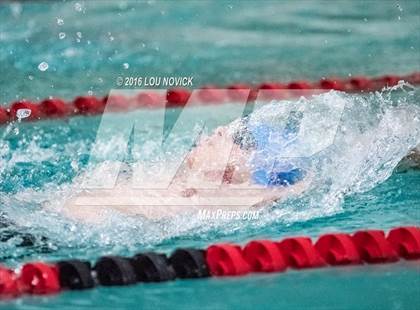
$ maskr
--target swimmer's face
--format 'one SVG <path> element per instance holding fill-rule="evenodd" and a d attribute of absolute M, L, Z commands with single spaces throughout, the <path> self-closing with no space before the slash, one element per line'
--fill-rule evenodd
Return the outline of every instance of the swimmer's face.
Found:
<path fill-rule="evenodd" d="M 202 174 L 207 178 L 217 178 L 227 170 L 234 170 L 241 174 L 245 173 L 249 174 L 247 163 L 250 155 L 249 151 L 241 149 L 238 145 L 234 143 L 231 135 L 227 128 L 223 127 L 219 127 L 212 136 L 206 137 L 200 140 L 199 144 L 191 152 L 187 160 L 188 167 L 195 172 Z"/>

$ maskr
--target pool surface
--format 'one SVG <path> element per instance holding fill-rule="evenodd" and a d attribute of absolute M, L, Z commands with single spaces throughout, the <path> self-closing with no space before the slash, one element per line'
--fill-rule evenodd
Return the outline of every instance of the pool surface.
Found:
<path fill-rule="evenodd" d="M 116 81 L 119 76 L 194 76 L 194 88 L 206 84 L 227 85 L 234 82 L 259 83 L 263 81 L 318 80 L 323 77 L 376 76 L 384 74 L 406 74 L 420 70 L 420 2 L 414 1 L 222 1 L 218 2 L 196 1 L 173 2 L 165 1 L 74 1 L 8 2 L 0 4 L 0 106 L 23 98 L 37 100 L 53 95 L 67 99 L 86 94 L 102 96 L 117 87 Z M 314 157 L 312 164 L 317 178 L 309 193 L 273 206 L 256 221 L 227 220 L 223 221 L 203 221 L 196 217 L 180 217 L 156 222 L 119 215 L 101 225 L 89 225 L 73 221 L 62 216 L 59 205 L 76 190 L 79 176 L 88 169 L 90 154 L 101 120 L 98 116 L 16 123 L 0 126 L 0 215 L 13 223 L 7 227 L 0 226 L 0 262 L 15 267 L 32 260 L 52 261 L 71 258 L 94 260 L 106 254 L 131 255 L 146 250 L 168 253 L 179 247 L 206 248 L 209 244 L 225 241 L 243 244 L 252 239 L 280 239 L 287 236 L 307 235 L 315 238 L 323 233 L 340 231 L 351 232 L 366 228 L 389 229 L 398 226 L 420 226 L 420 169 L 395 168 L 399 161 L 420 142 L 420 89 L 406 86 L 371 94 L 344 95 L 332 92 L 310 100 L 334 103 L 343 99 L 346 103 L 341 129 L 332 147 Z M 55 296 L 41 297 L 35 296 L 0 302 L 0 309 L 175 309 L 413 309 L 420 304 L 420 269 L 417 261 L 391 264 L 322 269 L 240 277 L 200 279 L 109 288 L 101 287 L 81 292 L 64 292 Z M 235 104 L 196 108 L 188 120 L 193 123 L 209 115 L 206 132 L 234 120 Z M 160 115 L 158 111 L 151 110 L 146 112 L 114 113 L 109 120 L 115 124 L 136 119 L 143 123 L 140 145 L 148 146 L 156 133 L 153 123 Z M 126 162 L 130 164 L 154 154 L 147 148 L 139 148 L 130 141 Z M 170 143 L 173 153 L 181 152 L 188 146 L 181 131 Z M 101 160 L 111 160 L 115 149 L 103 145 Z M 176 121 L 178 110 L 172 109 L 166 112 L 169 126 Z M 112 134 L 109 145 L 118 145 L 119 137 Z"/>

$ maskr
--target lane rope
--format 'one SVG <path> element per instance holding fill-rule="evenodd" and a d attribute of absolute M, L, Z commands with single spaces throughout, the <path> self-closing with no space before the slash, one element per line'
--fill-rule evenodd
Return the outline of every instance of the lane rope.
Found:
<path fill-rule="evenodd" d="M 0 265 L 0 299 L 16 298 L 25 294 L 38 295 L 46 295 L 68 290 L 79 290 L 90 289 L 98 285 L 107 286 L 131 285 L 136 283 L 161 282 L 174 280 L 212 277 L 241 276 L 251 273 L 276 273 L 291 269 L 300 270 L 310 268 L 322 268 L 336 266 L 391 263 L 401 260 L 420 260 L 420 227 L 396 227 L 387 234 L 381 230 L 363 230 L 353 233 L 328 233 L 320 236 L 314 244 L 310 237 L 290 237 L 280 240 L 253 240 L 242 246 L 231 243 L 222 243 L 211 245 L 205 249 L 184 248 L 176 249 L 169 257 L 161 253 L 150 252 L 137 254 L 131 257 L 113 256 L 101 256 L 93 265 L 90 261 L 73 259 L 54 262 L 29 262 L 15 270 Z"/>
<path fill-rule="evenodd" d="M 68 102 L 62 99 L 51 97 L 38 102 L 27 100 L 16 101 L 5 107 L 0 106 L 0 126 L 20 118 L 17 111 L 30 111 L 29 115 L 22 120 L 29 121 L 34 121 L 48 119 L 66 118 L 77 115 L 98 115 L 103 113 L 106 105 L 111 106 L 113 111 L 128 111 L 136 109 L 172 107 L 183 107 L 191 97 L 191 91 L 183 88 L 176 88 L 167 90 L 166 95 L 157 93 L 152 90 L 145 91 L 131 97 L 119 95 L 106 96 L 102 98 L 91 96 L 79 96 Z M 223 88 L 212 85 L 201 86 L 198 90 L 196 101 L 201 104 L 218 104 L 231 101 L 240 100 L 245 91 L 248 96 L 247 101 L 252 102 L 256 99 L 259 91 L 263 91 L 263 100 L 281 99 L 287 99 L 287 90 L 291 90 L 294 95 L 298 91 L 322 89 L 327 90 L 334 90 L 350 92 L 370 92 L 396 85 L 402 80 L 414 85 L 420 85 L 420 71 L 414 73 L 402 76 L 394 75 L 386 75 L 371 78 L 363 76 L 358 76 L 346 79 L 338 78 L 324 78 L 316 82 L 300 81 L 293 81 L 288 83 L 272 82 L 265 82 L 258 85 L 239 83 L 233 84 Z M 282 90 L 281 95 L 278 90 Z"/>

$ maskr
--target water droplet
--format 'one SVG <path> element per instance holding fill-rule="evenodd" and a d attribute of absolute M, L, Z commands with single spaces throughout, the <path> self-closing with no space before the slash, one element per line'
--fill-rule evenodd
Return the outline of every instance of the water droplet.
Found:
<path fill-rule="evenodd" d="M 31 80 L 35 79 L 34 78 L 32 75 L 28 75 L 28 79 Z"/>
<path fill-rule="evenodd" d="M 78 171 L 79 165 L 78 167 L 78 162 L 75 160 L 74 159 L 71 163 L 71 166 L 74 171 Z"/>
<path fill-rule="evenodd" d="M 46 62 L 42 62 L 38 65 L 38 69 L 41 71 L 46 71 L 49 67 L 48 63 Z"/>
<path fill-rule="evenodd" d="M 81 12 L 83 7 L 82 4 L 81 4 L 77 2 L 74 4 L 74 9 L 79 12 Z"/>
<path fill-rule="evenodd" d="M 124 69 L 128 70 L 127 69 L 129 68 L 129 64 L 128 63 L 124 63 L 123 65 Z"/>
<path fill-rule="evenodd" d="M 81 32 L 77 32 L 76 34 L 78 38 L 82 38 L 82 33 Z"/>
<path fill-rule="evenodd" d="M 60 32 L 59 35 L 59 39 L 61 39 L 61 40 L 65 38 L 66 36 L 67 35 L 63 32 Z"/>
<path fill-rule="evenodd" d="M 112 37 L 111 35 L 109 38 L 110 41 L 113 41 L 114 39 L 113 35 Z"/>
<path fill-rule="evenodd" d="M 58 26 L 59 25 L 60 26 L 64 25 L 64 20 L 60 18 L 56 18 Z"/>
<path fill-rule="evenodd" d="M 93 95 L 93 91 L 91 90 L 89 90 L 88 93 L 89 96 L 92 96 Z"/>
<path fill-rule="evenodd" d="M 19 120 L 29 117 L 31 114 L 31 110 L 29 109 L 18 109 L 16 112 L 16 116 Z"/>

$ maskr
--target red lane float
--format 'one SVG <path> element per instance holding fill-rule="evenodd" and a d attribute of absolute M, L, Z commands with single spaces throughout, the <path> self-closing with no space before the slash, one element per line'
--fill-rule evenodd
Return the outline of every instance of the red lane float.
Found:
<path fill-rule="evenodd" d="M 328 78 L 330 79 L 325 79 L 321 80 L 319 84 L 320 88 L 328 90 L 329 89 L 331 89 L 339 91 L 345 91 L 346 89 L 344 83 L 340 79 L 336 78 Z"/>
<path fill-rule="evenodd" d="M 380 230 L 368 230 L 364 231 L 360 231 L 356 232 L 353 236 L 353 240 L 363 261 L 365 261 L 368 263 L 380 263 L 393 262 L 398 261 L 398 257 L 391 245 L 385 237 L 385 233 Z"/>
<path fill-rule="evenodd" d="M 415 72 L 404 76 L 392 75 L 390 74 L 372 78 L 357 76 L 347 79 L 342 79 L 334 77 L 324 78 L 317 82 L 299 81 L 294 81 L 287 83 L 272 81 L 254 85 L 238 83 L 226 87 L 211 85 L 204 86 L 195 92 L 193 100 L 203 104 L 217 104 L 229 101 L 241 101 L 253 102 L 257 99 L 262 100 L 279 100 L 291 98 L 302 95 L 311 94 L 310 90 L 320 89 L 353 92 L 368 92 L 395 85 L 402 79 L 414 85 L 420 85 L 420 72 Z M 21 101 L 14 103 L 8 108 L 0 108 L 0 125 L 15 120 L 17 109 L 31 109 L 31 115 L 24 119 L 30 121 L 48 118 L 59 118 L 71 115 L 95 115 L 103 113 L 106 105 L 109 104 L 109 111 L 127 111 L 137 108 L 145 108 L 184 107 L 191 98 L 191 91 L 183 88 L 169 89 L 164 95 L 152 91 L 142 92 L 132 98 L 126 98 L 120 95 L 113 94 L 110 101 L 108 97 L 98 98 L 91 96 L 81 96 L 66 104 L 63 100 L 57 98 L 44 100 L 37 104 L 30 101 Z"/>
<path fill-rule="evenodd" d="M 401 257 L 408 259 L 420 259 L 420 229 L 416 227 L 401 227 L 391 230 L 387 238 L 393 248 L 398 254 Z"/>
<path fill-rule="evenodd" d="M 233 101 L 242 101 L 247 98 L 251 98 L 251 92 L 252 88 L 250 85 L 241 83 L 237 83 L 227 87 L 228 91 L 228 98 L 232 100 Z"/>
<path fill-rule="evenodd" d="M 259 96 L 258 99 L 267 100 L 279 100 L 287 98 L 289 94 L 288 95 L 287 89 L 287 85 L 281 83 L 273 82 L 267 82 L 259 85 L 258 88 L 259 91 L 257 95 Z"/>
<path fill-rule="evenodd" d="M 104 107 L 108 111 L 119 112 L 132 110 L 133 106 L 128 98 L 122 95 L 112 94 L 113 95 L 106 96 L 102 99 L 102 103 Z"/>
<path fill-rule="evenodd" d="M 56 293 L 60 290 L 60 285 L 57 267 L 53 265 L 40 262 L 36 262 L 32 263 L 28 263 L 23 266 L 21 271 L 20 276 L 16 281 L 21 285 L 23 292 L 31 294 L 42 295 Z"/>
<path fill-rule="evenodd" d="M 42 114 L 39 105 L 29 101 L 23 100 L 24 101 L 19 101 L 14 103 L 11 105 L 9 114 L 11 118 L 15 120 L 18 119 L 18 115 L 17 115 L 19 110 L 30 110 L 30 115 L 24 119 L 29 120 L 36 120 L 41 118 Z"/>
<path fill-rule="evenodd" d="M 0 299 L 5 298 L 12 298 L 17 296 L 21 293 L 20 292 L 16 279 L 16 274 L 11 270 L 0 266 Z"/>
<path fill-rule="evenodd" d="M 296 81 L 289 83 L 287 86 L 288 89 L 297 90 L 303 90 L 312 89 L 314 88 L 309 82 L 305 81 Z"/>
<path fill-rule="evenodd" d="M 286 89 L 287 87 L 287 86 L 281 83 L 275 82 L 266 82 L 259 85 L 258 89 L 262 90 L 273 90 Z"/>
<path fill-rule="evenodd" d="M 50 98 L 52 99 L 47 99 L 43 100 L 40 104 L 40 109 L 45 116 L 50 117 L 64 117 L 70 114 L 71 112 L 71 105 L 67 104 L 62 100 L 58 98 Z"/>
<path fill-rule="evenodd" d="M 190 91 L 189 91 L 185 89 L 179 88 L 177 89 L 172 89 L 168 90 L 166 98 L 167 100 L 167 107 L 175 107 L 184 106 L 187 102 L 191 95 Z"/>
<path fill-rule="evenodd" d="M 292 238 L 287 238 L 280 242 L 278 245 L 285 258 L 287 265 L 295 269 L 310 268 L 325 266 L 325 262 L 316 250 L 312 243 L 311 239 L 307 237 L 296 237 Z"/>
<path fill-rule="evenodd" d="M 328 234 L 321 236 L 315 244 L 315 248 L 324 260 L 324 261 L 333 266 L 340 265 L 359 264 L 361 260 L 359 253 L 350 235 L 341 233 L 335 234 Z"/>
<path fill-rule="evenodd" d="M 166 99 L 165 96 L 159 93 L 150 91 L 148 92 L 142 92 L 137 95 L 134 99 L 134 103 L 136 107 L 141 108 L 160 108 L 164 107 L 166 103 Z"/>
<path fill-rule="evenodd" d="M 78 114 L 87 115 L 93 115 L 102 113 L 104 110 L 104 105 L 105 107 L 103 100 L 99 100 L 98 98 L 91 96 L 80 96 L 82 97 L 77 97 L 73 102 L 73 103 L 77 110 Z"/>
<path fill-rule="evenodd" d="M 219 89 L 215 86 L 211 85 L 207 85 L 207 86 L 202 87 L 198 90 L 197 97 L 198 101 L 204 103 L 224 103 L 227 99 L 227 95 L 225 90 L 221 89 Z"/>
<path fill-rule="evenodd" d="M 370 91 L 372 88 L 372 82 L 371 80 L 367 78 L 362 76 L 357 76 L 359 77 L 354 77 L 347 81 L 345 89 L 349 91 Z"/>
<path fill-rule="evenodd" d="M 101 257 L 99 261 L 107 260 L 113 263 L 109 266 L 103 265 L 99 268 L 97 263 L 93 269 L 89 261 L 72 260 L 53 263 L 34 262 L 25 264 L 16 275 L 12 270 L 0 266 L 0 299 L 12 298 L 24 294 L 46 295 L 56 293 L 63 290 L 88 289 L 98 285 L 125 285 L 137 282 L 169 281 L 177 278 L 197 278 L 210 276 L 239 276 L 254 272 L 281 272 L 289 267 L 297 269 L 343 265 L 370 263 L 388 263 L 398 261 L 399 257 L 407 259 L 420 259 L 420 227 L 399 227 L 391 230 L 386 238 L 382 230 L 371 230 L 359 231 L 352 235 L 344 233 L 330 233 L 320 236 L 315 244 L 307 237 L 297 237 L 287 238 L 280 241 L 260 240 L 251 241 L 242 248 L 238 245 L 225 243 L 212 245 L 205 249 L 176 249 L 169 259 L 162 253 L 140 253 L 131 258 L 115 256 Z M 139 265 L 139 258 L 143 259 Z"/>
<path fill-rule="evenodd" d="M 9 114 L 7 110 L 1 107 L 0 108 L 0 124 L 3 124 L 8 122 L 9 120 Z"/>
<path fill-rule="evenodd" d="M 394 75 L 386 75 L 373 79 L 373 83 L 377 85 L 378 85 L 379 88 L 384 86 L 389 87 L 397 85 L 400 79 L 402 79 L 398 76 Z"/>
<path fill-rule="evenodd" d="M 283 257 L 283 255 L 278 246 L 275 242 L 267 240 L 258 240 L 256 241 L 252 241 L 247 244 L 243 250 L 243 256 L 250 266 L 252 271 L 257 272 L 277 272 L 285 270 L 288 267 Z"/>
<path fill-rule="evenodd" d="M 206 253 L 206 261 L 211 275 L 220 276 L 226 276 L 243 275 L 248 273 L 252 270 L 249 265 L 242 255 L 242 251 L 240 247 L 236 245 L 228 244 L 219 244 L 208 247 Z"/>

